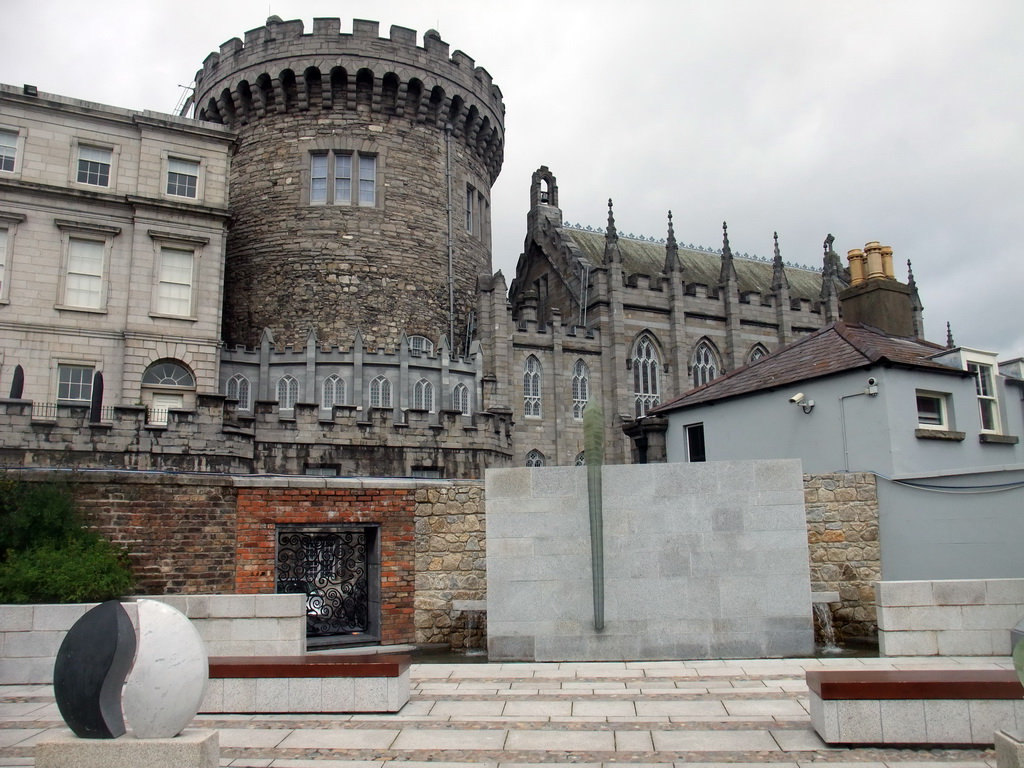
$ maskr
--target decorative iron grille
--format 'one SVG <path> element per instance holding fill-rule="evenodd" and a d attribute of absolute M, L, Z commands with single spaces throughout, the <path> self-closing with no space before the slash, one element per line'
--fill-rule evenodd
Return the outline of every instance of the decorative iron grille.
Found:
<path fill-rule="evenodd" d="M 369 576 L 367 538 L 365 530 L 318 531 L 278 529 L 277 593 L 305 593 L 307 604 L 307 637 L 318 637 L 343 634 L 363 634 L 369 630 Z"/>

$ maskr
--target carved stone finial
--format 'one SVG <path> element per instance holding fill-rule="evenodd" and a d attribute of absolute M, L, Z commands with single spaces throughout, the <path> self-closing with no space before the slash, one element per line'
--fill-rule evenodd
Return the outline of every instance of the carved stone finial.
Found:
<path fill-rule="evenodd" d="M 949 321 L 947 321 L 947 328 L 946 347 L 950 349 L 956 347 L 951 330 L 951 325 Z"/>
<path fill-rule="evenodd" d="M 833 252 L 833 245 L 835 238 L 830 232 L 825 239 L 823 245 L 824 253 L 827 255 Z"/>
<path fill-rule="evenodd" d="M 668 242 L 675 246 L 676 242 L 674 233 L 673 220 L 673 215 L 670 209 L 668 212 Z"/>
<path fill-rule="evenodd" d="M 728 237 L 727 223 L 723 221 L 723 255 L 728 254 L 731 258 L 732 254 Z"/>
<path fill-rule="evenodd" d="M 608 214 L 607 235 L 610 237 L 617 237 L 617 234 L 613 212 L 613 202 L 610 197 L 608 200 Z"/>
<path fill-rule="evenodd" d="M 781 256 L 779 244 L 779 239 L 777 231 L 773 232 L 774 247 L 773 251 L 775 260 L 781 260 Z"/>
<path fill-rule="evenodd" d="M 907 259 L 908 277 L 908 285 L 911 287 L 916 289 L 916 283 L 915 278 L 913 273 L 911 260 Z"/>
<path fill-rule="evenodd" d="M 666 253 L 664 271 L 666 275 L 683 269 L 678 257 L 678 245 L 675 237 L 672 212 L 668 211 L 668 234 L 666 240 Z"/>

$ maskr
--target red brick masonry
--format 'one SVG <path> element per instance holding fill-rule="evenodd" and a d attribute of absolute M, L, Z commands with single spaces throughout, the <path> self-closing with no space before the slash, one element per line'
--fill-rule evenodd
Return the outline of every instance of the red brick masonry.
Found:
<path fill-rule="evenodd" d="M 805 673 L 808 688 L 823 700 L 883 700 L 948 699 L 1024 699 L 1024 689 L 1013 670 L 942 670 L 920 669 L 916 670 L 812 670 Z"/>

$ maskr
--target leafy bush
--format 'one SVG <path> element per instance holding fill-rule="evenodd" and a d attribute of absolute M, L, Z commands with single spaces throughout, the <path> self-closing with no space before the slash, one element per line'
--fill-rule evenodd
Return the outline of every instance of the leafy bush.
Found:
<path fill-rule="evenodd" d="M 0 475 L 0 603 L 59 602 L 92 602 L 120 597 L 130 592 L 133 586 L 127 555 L 123 550 L 86 528 L 77 513 L 70 489 L 64 484 L 23 482 L 8 475 Z"/>
<path fill-rule="evenodd" d="M 118 598 L 130 592 L 133 585 L 126 554 L 121 550 L 98 536 L 84 536 L 59 542 L 45 542 L 21 552 L 10 552 L 7 561 L 0 566 L 0 602 L 13 603 L 59 603 L 94 602 Z"/>

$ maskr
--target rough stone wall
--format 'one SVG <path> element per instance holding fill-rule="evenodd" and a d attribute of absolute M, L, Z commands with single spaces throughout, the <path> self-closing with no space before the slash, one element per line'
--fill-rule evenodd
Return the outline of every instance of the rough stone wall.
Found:
<path fill-rule="evenodd" d="M 476 613 L 454 610 L 451 602 L 457 600 L 483 600 L 486 595 L 486 543 L 484 505 L 484 491 L 482 483 L 456 483 L 444 485 L 434 484 L 416 489 L 415 551 L 415 569 L 416 573 L 415 610 L 416 643 L 448 643 L 453 650 L 486 648 L 484 618 Z"/>
<path fill-rule="evenodd" d="M 878 531 L 878 505 L 875 476 L 869 473 L 838 473 L 822 475 L 804 475 L 806 510 L 812 591 L 839 591 L 840 602 L 830 605 L 833 623 L 839 637 L 873 637 L 877 631 L 874 583 L 882 577 Z"/>

